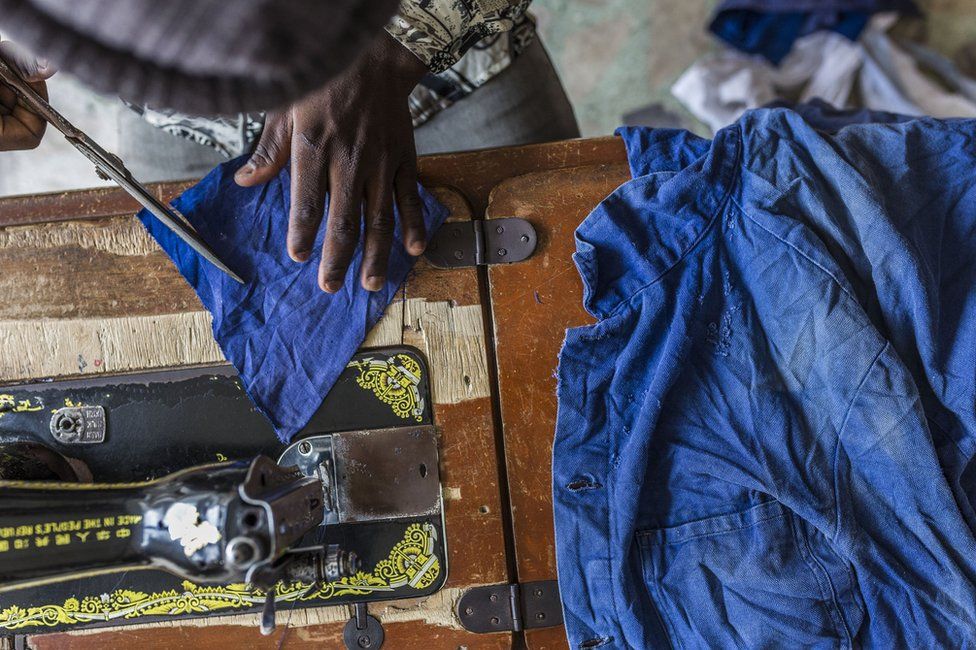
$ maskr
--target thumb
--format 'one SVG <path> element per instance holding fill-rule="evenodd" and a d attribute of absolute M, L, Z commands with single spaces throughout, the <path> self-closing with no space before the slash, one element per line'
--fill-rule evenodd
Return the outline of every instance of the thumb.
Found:
<path fill-rule="evenodd" d="M 272 180 L 288 161 L 290 155 L 291 133 L 290 120 L 287 115 L 269 113 L 266 118 L 265 125 L 258 142 L 248 161 L 235 174 L 235 181 L 239 186 L 248 187 L 262 184 Z"/>

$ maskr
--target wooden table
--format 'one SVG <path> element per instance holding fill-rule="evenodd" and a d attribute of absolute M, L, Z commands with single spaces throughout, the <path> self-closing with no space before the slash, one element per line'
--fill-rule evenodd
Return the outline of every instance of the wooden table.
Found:
<path fill-rule="evenodd" d="M 525 263 L 484 269 L 438 270 L 421 260 L 406 286 L 406 300 L 393 303 L 364 345 L 408 344 L 420 348 L 430 361 L 436 423 L 442 433 L 441 457 L 450 568 L 446 588 L 429 598 L 371 606 L 369 611 L 383 621 L 387 648 L 443 648 L 566 647 L 562 628 L 482 635 L 465 632 L 453 613 L 457 597 L 472 586 L 556 578 L 550 480 L 550 457 L 555 415 L 555 362 L 565 327 L 588 322 L 581 306 L 581 284 L 571 260 L 574 228 L 603 197 L 628 178 L 623 147 L 617 139 L 601 138 L 421 158 L 422 181 L 449 207 L 454 220 L 517 216 L 531 220 L 540 235 L 537 253 Z M 210 319 L 189 287 L 133 217 L 136 205 L 120 190 L 102 189 L 0 199 L 0 296 L 0 384 L 46 377 L 65 377 L 204 364 L 224 361 L 210 333 Z M 278 630 L 270 637 L 259 636 L 255 614 L 40 635 L 38 629 L 21 630 L 33 648 L 145 647 L 244 648 L 342 647 L 342 628 L 351 613 L 345 606 L 280 613 Z M 188 186 L 184 182 L 152 186 L 166 200 Z"/>

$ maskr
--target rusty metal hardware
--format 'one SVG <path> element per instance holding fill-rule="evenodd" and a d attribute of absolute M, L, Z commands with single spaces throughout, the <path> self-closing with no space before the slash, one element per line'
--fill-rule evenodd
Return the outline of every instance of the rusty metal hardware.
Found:
<path fill-rule="evenodd" d="M 343 633 L 344 646 L 349 650 L 378 650 L 384 644 L 385 634 L 381 622 L 375 617 L 368 613 L 366 603 L 355 603 L 354 608 L 354 614 L 346 624 Z"/>
<path fill-rule="evenodd" d="M 283 466 L 295 465 L 304 475 L 318 477 L 323 489 L 324 502 L 329 505 L 322 524 L 362 522 L 408 517 L 436 516 L 441 507 L 441 499 L 436 430 L 433 426 L 422 426 L 345 432 L 307 438 L 292 444 L 283 453 L 278 462 Z"/>
<path fill-rule="evenodd" d="M 65 407 L 57 409 L 52 415 L 50 423 L 50 430 L 53 437 L 62 444 L 96 444 L 104 441 L 106 432 L 106 418 L 105 409 L 97 404 L 92 406 Z"/>
<path fill-rule="evenodd" d="M 466 630 L 477 633 L 512 631 L 558 626 L 564 624 L 557 580 L 547 580 L 505 585 L 492 585 L 470 588 L 462 595 L 457 604 L 457 617 Z"/>
<path fill-rule="evenodd" d="M 498 219 L 445 223 L 436 232 L 428 245 L 425 256 L 432 265 L 441 268 L 457 268 L 493 264 L 504 264 L 524 261 L 533 254 L 537 243 L 537 233 L 530 222 L 521 218 L 504 218 Z"/>

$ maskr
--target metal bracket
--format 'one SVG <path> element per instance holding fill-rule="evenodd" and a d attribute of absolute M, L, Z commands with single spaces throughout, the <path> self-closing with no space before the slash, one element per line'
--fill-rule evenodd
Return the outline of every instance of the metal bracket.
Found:
<path fill-rule="evenodd" d="M 343 631 L 344 646 L 349 650 L 361 650 L 365 649 L 378 650 L 384 643 L 385 635 L 382 625 L 378 619 L 367 613 L 367 603 L 355 603 L 354 608 L 354 614 L 347 622 Z"/>
<path fill-rule="evenodd" d="M 103 406 L 95 405 L 93 406 L 63 407 L 54 411 L 49 425 L 52 436 L 59 442 L 66 444 L 96 444 L 104 441 L 106 430 L 106 415 Z"/>
<path fill-rule="evenodd" d="M 522 218 L 503 218 L 487 220 L 475 220 L 464 222 L 450 222 L 443 224 L 433 236 L 424 254 L 431 264 L 440 268 L 454 268 L 493 264 L 522 262 L 533 254 L 537 243 L 537 234 L 531 223 Z"/>
<path fill-rule="evenodd" d="M 562 608 L 556 579 L 507 585 L 493 585 L 471 588 L 464 592 L 457 604 L 457 615 L 463 627 L 470 632 L 481 633 L 512 631 L 558 626 L 563 624 Z"/>

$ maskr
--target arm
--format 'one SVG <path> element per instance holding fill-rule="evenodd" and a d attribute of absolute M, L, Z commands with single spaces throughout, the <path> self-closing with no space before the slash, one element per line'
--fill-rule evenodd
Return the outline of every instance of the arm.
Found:
<path fill-rule="evenodd" d="M 328 190 L 328 214 L 318 284 L 327 292 L 340 291 L 358 243 L 361 227 L 364 222 L 365 243 L 360 282 L 366 290 L 377 290 L 384 285 L 394 226 L 393 205 L 398 205 L 403 242 L 410 255 L 422 254 L 426 241 L 417 186 L 416 154 L 407 97 L 424 75 L 447 68 L 483 36 L 508 29 L 529 3 L 525 1 L 472 0 L 466 8 L 454 0 L 435 0 L 425 3 L 402 0 L 399 14 L 386 30 L 352 66 L 319 90 L 284 111 L 268 113 L 263 133 L 249 162 L 237 174 L 236 181 L 245 187 L 267 182 L 291 161 L 291 202 L 287 243 L 289 254 L 296 262 L 305 263 L 312 255 L 312 247 L 324 217 L 326 194 Z"/>

